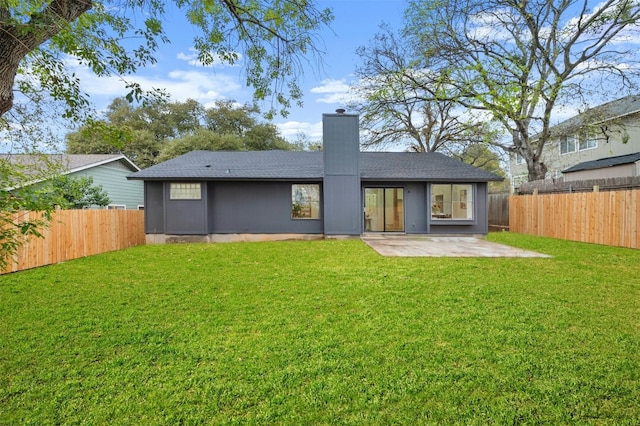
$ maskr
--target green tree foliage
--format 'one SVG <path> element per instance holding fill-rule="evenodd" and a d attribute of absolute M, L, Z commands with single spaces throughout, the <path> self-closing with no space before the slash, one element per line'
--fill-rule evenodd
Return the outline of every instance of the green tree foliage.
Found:
<path fill-rule="evenodd" d="M 275 125 L 259 121 L 260 110 L 246 105 L 241 106 L 232 101 L 218 101 L 212 108 L 206 108 L 193 100 L 172 103 L 156 102 L 135 107 L 122 98 L 114 100 L 109 107 L 104 120 L 93 122 L 77 131 L 67 135 L 66 145 L 68 154 L 107 154 L 120 153 L 124 154 L 140 167 L 144 168 L 196 149 L 207 150 L 290 150 L 293 146 L 280 136 Z"/>
<path fill-rule="evenodd" d="M 505 142 L 496 141 L 497 145 L 510 152 L 520 154 L 528 164 L 529 180 L 543 179 L 547 172 L 542 159 L 543 148 L 551 137 L 550 129 L 553 114 L 560 105 L 584 105 L 590 94 L 612 92 L 617 98 L 622 90 L 634 90 L 638 71 L 638 57 L 631 31 L 637 31 L 640 14 L 640 4 L 635 0 L 605 0 L 598 3 L 591 0 L 548 0 L 532 1 L 510 0 L 439 0 L 427 2 L 412 0 L 406 10 L 407 23 L 403 41 L 411 45 L 415 69 L 427 69 L 436 73 L 447 89 L 439 98 L 453 100 L 465 108 L 489 112 L 492 119 L 501 124 L 511 139 Z"/>
<path fill-rule="evenodd" d="M 92 176 L 86 176 L 74 177 L 67 175 L 60 175 L 48 181 L 43 188 L 39 189 L 37 193 L 40 196 L 44 195 L 59 200 L 59 206 L 64 209 L 81 209 L 87 207 L 106 207 L 110 202 L 108 194 L 101 185 L 94 185 Z"/>
<path fill-rule="evenodd" d="M 17 161 L 11 156 L 7 155 L 0 158 L 0 269 L 4 269 L 13 256 L 15 256 L 19 248 L 29 237 L 41 237 L 41 230 L 51 221 L 51 215 L 56 205 L 61 203 L 62 199 L 59 194 L 51 192 L 41 194 L 34 190 L 30 184 L 35 181 L 42 180 L 55 173 L 55 167 L 46 161 Z M 27 212 L 35 212 L 35 215 Z"/>
<path fill-rule="evenodd" d="M 78 78 L 69 71 L 65 64 L 66 55 L 73 56 L 99 76 L 117 75 L 125 78 L 144 66 L 155 63 L 159 46 L 168 42 L 163 25 L 177 13 L 182 13 L 191 25 L 198 58 L 205 66 L 220 61 L 232 64 L 241 63 L 246 74 L 246 84 L 254 88 L 254 97 L 258 100 L 272 99 L 270 114 L 285 113 L 293 101 L 300 101 L 301 93 L 296 81 L 309 54 L 319 55 L 314 43 L 319 29 L 329 24 L 333 17 L 330 10 L 318 10 L 313 2 L 305 0 L 260 1 L 253 0 L 163 1 L 134 0 L 123 2 L 88 0 L 1 0 L 0 6 L 0 117 L 13 107 L 14 89 L 27 96 L 46 90 L 53 98 L 64 102 L 67 106 L 66 117 L 79 118 L 88 101 L 87 96 L 81 92 Z M 128 100 L 138 99 L 145 95 L 138 84 L 128 83 Z"/>

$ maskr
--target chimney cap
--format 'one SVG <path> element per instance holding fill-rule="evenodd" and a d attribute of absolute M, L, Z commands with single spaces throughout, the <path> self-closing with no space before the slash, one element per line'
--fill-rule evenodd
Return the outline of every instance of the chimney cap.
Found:
<path fill-rule="evenodd" d="M 338 114 L 344 114 L 346 110 L 342 108 L 339 108 L 334 111 Z"/>

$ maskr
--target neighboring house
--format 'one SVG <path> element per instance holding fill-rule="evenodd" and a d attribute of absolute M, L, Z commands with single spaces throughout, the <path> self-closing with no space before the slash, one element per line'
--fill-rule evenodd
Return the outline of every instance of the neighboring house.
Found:
<path fill-rule="evenodd" d="M 43 168 L 45 163 L 50 164 L 52 168 L 59 170 L 62 174 L 74 177 L 93 177 L 93 185 L 100 185 L 108 194 L 110 201 L 108 208 L 119 209 L 144 209 L 144 187 L 142 182 L 128 180 L 127 175 L 140 170 L 132 161 L 122 154 L 58 154 L 36 155 L 5 154 L 1 156 L 13 162 L 28 164 L 36 162 Z M 35 179 L 33 184 L 40 183 L 41 179 Z"/>
<path fill-rule="evenodd" d="M 542 160 L 547 167 L 547 179 L 558 179 L 562 177 L 562 171 L 578 164 L 613 156 L 620 156 L 640 152 L 640 95 L 632 95 L 590 109 L 554 126 L 550 130 L 552 136 L 543 149 Z M 526 182 L 528 173 L 526 164 L 521 156 L 517 154 L 512 154 L 510 160 L 512 183 L 517 188 L 522 182 Z"/>
<path fill-rule="evenodd" d="M 368 232 L 391 232 L 413 234 L 486 234 L 488 230 L 487 217 L 487 189 L 489 181 L 501 181 L 501 177 L 437 153 L 387 153 L 359 151 L 359 116 L 340 113 L 323 115 L 323 152 L 273 151 L 233 152 L 194 151 L 130 175 L 129 179 L 145 181 L 145 231 L 149 243 L 184 240 L 213 241 L 232 239 L 359 235 Z"/>
<path fill-rule="evenodd" d="M 608 157 L 590 161 L 583 162 L 562 171 L 563 175 L 564 181 L 572 181 L 632 177 L 640 176 L 640 152 L 630 154 Z"/>

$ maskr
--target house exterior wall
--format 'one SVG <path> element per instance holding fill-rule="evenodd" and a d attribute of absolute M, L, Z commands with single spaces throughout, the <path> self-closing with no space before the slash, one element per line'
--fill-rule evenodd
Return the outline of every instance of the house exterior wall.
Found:
<path fill-rule="evenodd" d="M 559 178 L 564 175 L 560 172 L 579 163 L 603 158 L 640 152 L 640 114 L 634 114 L 621 119 L 616 123 L 608 123 L 606 132 L 609 136 L 609 141 L 603 136 L 597 138 L 597 147 L 564 154 L 560 153 L 560 138 L 551 139 L 544 147 L 542 157 L 544 164 L 548 167 L 547 178 Z M 513 185 L 518 187 L 520 183 L 526 182 L 528 173 L 526 163 L 516 164 L 516 156 L 512 154 L 510 158 L 510 167 Z"/>
<path fill-rule="evenodd" d="M 178 235 L 203 235 L 207 234 L 207 215 L 208 199 L 207 182 L 200 182 L 201 186 L 201 198 L 198 200 L 174 200 L 170 199 L 170 190 L 171 182 L 166 182 L 163 189 L 164 203 L 165 207 L 164 218 L 164 229 L 167 234 Z"/>
<path fill-rule="evenodd" d="M 165 205 L 164 198 L 164 189 L 165 183 L 160 181 L 144 181 L 145 196 L 144 200 L 145 208 L 145 216 L 144 220 L 145 232 L 147 234 L 161 234 L 165 233 L 164 220 Z"/>
<path fill-rule="evenodd" d="M 248 233 L 253 234 L 270 234 L 285 233 L 308 234 L 323 234 L 323 218 L 317 219 L 292 219 L 292 182 L 208 182 L 208 234 Z M 321 182 L 310 182 L 319 184 Z"/>
<path fill-rule="evenodd" d="M 638 176 L 638 167 L 636 162 L 631 164 L 628 164 L 604 168 L 588 170 L 584 170 L 563 174 L 565 182 L 572 181 L 614 178 L 634 176 Z"/>
<path fill-rule="evenodd" d="M 293 219 L 291 214 L 292 198 L 292 184 L 301 182 L 233 181 L 214 181 L 202 182 L 202 200 L 169 200 L 170 182 L 146 181 L 145 233 L 150 234 L 183 235 L 263 234 L 325 234 L 324 219 Z M 358 187 L 359 194 L 352 197 L 362 201 L 365 188 L 404 188 L 404 214 L 405 234 L 487 234 L 488 228 L 487 183 L 474 183 L 474 219 L 470 221 L 435 221 L 431 219 L 430 202 L 430 182 L 408 182 L 366 181 Z M 359 230 L 363 229 L 364 220 L 363 207 L 360 203 L 357 213 L 349 218 Z M 320 199 L 321 207 L 325 199 Z M 321 184 L 320 182 L 303 182 Z"/>
<path fill-rule="evenodd" d="M 324 175 L 323 189 L 324 203 L 324 234 L 329 235 L 360 235 L 362 231 L 362 205 L 359 166 L 360 153 L 359 146 L 359 120 L 357 115 L 343 114 L 323 114 L 323 153 Z"/>
<path fill-rule="evenodd" d="M 133 171 L 119 161 L 113 162 L 90 168 L 69 174 L 69 176 L 76 177 L 92 177 L 94 185 L 101 185 L 108 195 L 110 200 L 110 205 L 124 205 L 128 209 L 137 209 L 144 204 L 144 185 L 142 181 L 134 180 L 127 180 L 127 176 Z"/>
<path fill-rule="evenodd" d="M 484 182 L 472 184 L 474 193 L 473 197 L 474 205 L 474 219 L 470 221 L 459 221 L 455 220 L 449 221 L 440 221 L 431 219 L 431 214 L 428 215 L 428 234 L 462 234 L 483 235 L 488 233 L 488 184 Z M 427 185 L 427 200 L 431 200 L 430 185 Z"/>

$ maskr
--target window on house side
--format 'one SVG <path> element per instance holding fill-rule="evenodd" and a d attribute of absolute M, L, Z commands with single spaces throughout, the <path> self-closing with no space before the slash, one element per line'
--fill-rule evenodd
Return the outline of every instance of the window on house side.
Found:
<path fill-rule="evenodd" d="M 474 208 L 473 199 L 473 185 L 469 184 L 433 184 L 431 187 L 431 214 L 433 219 L 442 220 L 472 220 Z"/>
<path fill-rule="evenodd" d="M 595 148 L 597 147 L 597 142 L 596 135 L 593 133 L 589 132 L 585 132 L 581 135 L 579 143 L 579 150 L 585 150 Z"/>
<path fill-rule="evenodd" d="M 574 135 L 566 135 L 561 138 L 560 143 L 560 153 L 563 154 L 571 153 L 576 151 L 576 139 Z"/>
<path fill-rule="evenodd" d="M 292 219 L 320 219 L 320 186 L 317 184 L 292 184 L 292 200 L 291 215 Z"/>
<path fill-rule="evenodd" d="M 516 153 L 516 164 L 523 164 L 526 162 L 520 153 Z"/>
<path fill-rule="evenodd" d="M 170 183 L 170 200 L 201 200 L 201 183 Z"/>

